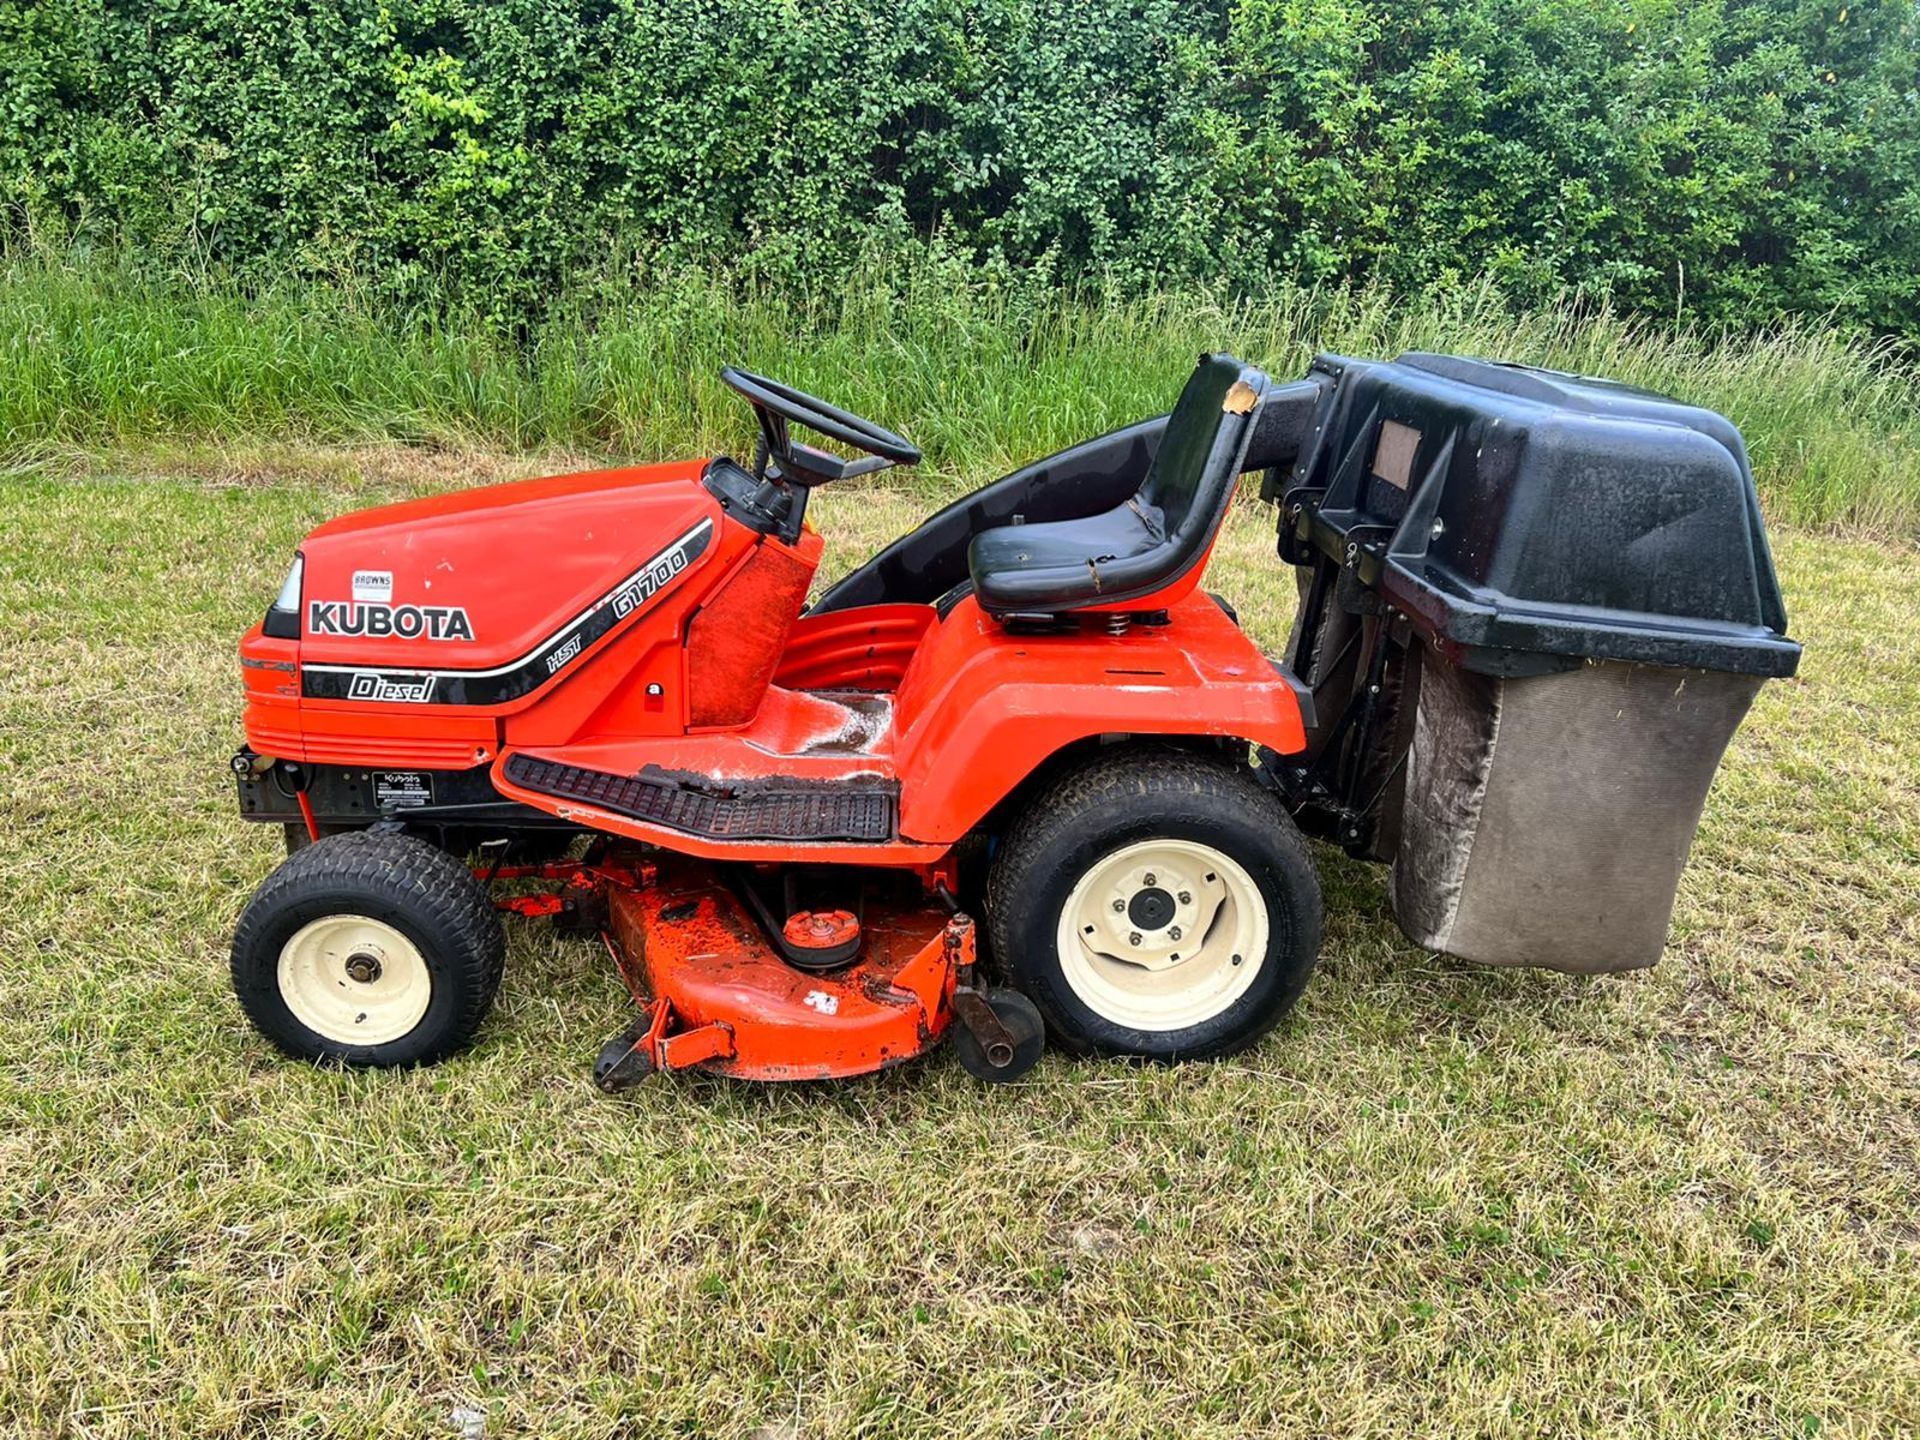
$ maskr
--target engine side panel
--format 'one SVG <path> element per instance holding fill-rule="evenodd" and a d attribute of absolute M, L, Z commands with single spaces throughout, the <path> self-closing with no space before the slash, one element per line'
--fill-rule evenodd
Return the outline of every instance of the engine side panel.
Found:
<path fill-rule="evenodd" d="M 460 693 L 448 685 L 423 703 L 506 703 L 533 688 L 572 658 L 558 648 L 577 638 L 580 621 L 617 621 L 674 585 L 713 548 L 719 508 L 698 484 L 698 468 L 680 464 L 494 487 L 368 511 L 320 527 L 304 541 L 301 655 L 306 695 L 333 699 L 312 678 L 333 668 L 435 671 L 466 676 Z"/>
<path fill-rule="evenodd" d="M 700 465 L 672 465 L 496 486 L 361 512 L 320 527 L 303 542 L 302 633 L 297 643 L 266 636 L 256 626 L 242 643 L 248 740 L 259 753 L 318 763 L 464 767 L 491 762 L 505 742 L 563 744 L 584 734 L 679 733 L 689 721 L 683 639 L 688 620 L 712 588 L 760 541 L 758 535 L 727 518 L 699 482 Z"/>

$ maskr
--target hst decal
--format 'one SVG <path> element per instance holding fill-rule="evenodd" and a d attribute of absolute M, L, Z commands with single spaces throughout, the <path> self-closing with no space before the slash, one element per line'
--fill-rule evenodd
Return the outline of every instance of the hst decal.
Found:
<path fill-rule="evenodd" d="M 393 605 L 359 601 L 313 601 L 309 606 L 307 631 L 310 635 L 369 637 L 472 642 L 476 637 L 464 607 Z"/>
<path fill-rule="evenodd" d="M 576 657 L 583 650 L 582 637 L 576 633 L 563 642 L 560 647 L 546 658 L 545 665 L 549 675 L 556 673 L 566 664 Z"/>

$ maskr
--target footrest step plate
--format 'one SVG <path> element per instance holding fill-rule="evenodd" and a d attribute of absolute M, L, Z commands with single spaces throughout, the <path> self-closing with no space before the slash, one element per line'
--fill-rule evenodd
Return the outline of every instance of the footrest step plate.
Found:
<path fill-rule="evenodd" d="M 728 790 L 682 779 L 651 768 L 627 777 L 517 754 L 507 760 L 506 779 L 527 790 L 583 803 L 667 829 L 714 840 L 758 840 L 884 842 L 894 837 L 896 795 L 892 784 L 748 784 Z"/>

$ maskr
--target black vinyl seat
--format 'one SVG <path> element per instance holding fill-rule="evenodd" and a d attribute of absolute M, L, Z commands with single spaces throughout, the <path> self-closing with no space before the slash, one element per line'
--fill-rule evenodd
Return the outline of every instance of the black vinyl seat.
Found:
<path fill-rule="evenodd" d="M 969 570 L 980 607 L 989 614 L 1045 614 L 1120 606 L 1166 589 L 1201 563 L 1231 500 L 1259 407 L 1271 383 L 1263 372 L 1226 354 L 1203 354 L 1169 418 L 1163 440 L 1136 493 L 1115 508 L 1080 519 L 990 528 L 973 537 L 968 550 Z"/>

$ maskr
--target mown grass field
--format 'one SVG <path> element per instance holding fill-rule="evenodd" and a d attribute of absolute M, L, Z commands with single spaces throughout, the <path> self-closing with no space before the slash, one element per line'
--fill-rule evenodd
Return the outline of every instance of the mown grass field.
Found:
<path fill-rule="evenodd" d="M 226 943 L 243 898 L 279 858 L 279 837 L 237 820 L 224 765 L 239 732 L 234 639 L 265 603 L 303 530 L 340 509 L 541 464 L 372 452 L 174 459 L 166 474 L 19 474 L 0 483 L 0 1434 L 70 1436 L 453 1435 L 456 1405 L 485 1413 L 487 1434 L 740 1436 L 1898 1435 L 1920 1427 L 1920 556 L 1910 541 L 1775 536 L 1795 631 L 1809 648 L 1800 678 L 1766 687 L 1714 787 L 1664 962 L 1650 973 L 1594 980 L 1472 968 L 1411 948 L 1386 917 L 1383 872 L 1321 852 L 1331 917 L 1322 967 L 1293 1018 L 1249 1056 L 1210 1066 L 1155 1070 L 1050 1059 L 1017 1087 L 980 1087 L 948 1056 L 859 1083 L 770 1089 L 683 1078 L 609 1101 L 587 1082 L 592 1054 L 630 1010 L 602 949 L 516 925 L 502 1000 L 471 1054 L 423 1073 L 335 1074 L 281 1061 L 246 1028 L 225 984 Z M 1266 646 L 1279 650 L 1290 600 L 1263 509 L 1242 503 L 1212 575 Z M 925 488 L 825 491 L 816 511 L 839 569 L 930 507 Z"/>

